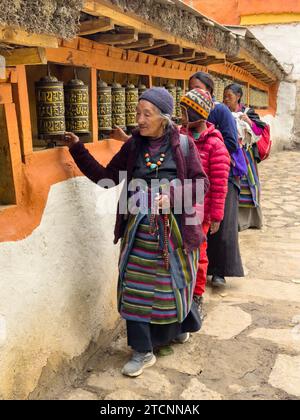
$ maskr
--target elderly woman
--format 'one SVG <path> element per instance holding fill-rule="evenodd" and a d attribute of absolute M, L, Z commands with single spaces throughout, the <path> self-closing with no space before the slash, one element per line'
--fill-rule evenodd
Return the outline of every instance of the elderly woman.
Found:
<path fill-rule="evenodd" d="M 262 213 L 260 205 L 260 194 L 261 190 L 258 172 L 257 163 L 259 159 L 256 143 L 263 131 L 266 125 L 255 112 L 253 108 L 247 108 L 242 102 L 243 90 L 239 84 L 234 83 L 227 86 L 224 90 L 224 103 L 230 110 L 237 119 L 238 123 L 240 119 L 248 129 L 250 135 L 243 135 L 242 129 L 240 136 L 245 137 L 242 141 L 248 164 L 248 171 L 247 175 L 243 176 L 241 180 L 241 192 L 239 200 L 239 230 L 242 231 L 249 228 L 255 228 L 260 229 L 262 226 Z"/>
<path fill-rule="evenodd" d="M 126 320 L 128 344 L 133 350 L 132 358 L 123 367 L 122 374 L 133 377 L 140 375 L 146 367 L 152 366 L 155 362 L 154 348 L 167 345 L 174 340 L 185 343 L 190 332 L 198 331 L 201 327 L 201 320 L 192 299 L 196 278 L 199 247 L 203 239 L 201 224 L 195 217 L 195 210 L 197 187 L 201 183 L 205 193 L 208 188 L 208 181 L 200 162 L 193 141 L 186 137 L 182 138 L 171 120 L 174 105 L 172 97 L 165 88 L 150 88 L 141 95 L 137 108 L 137 118 L 138 128 L 105 168 L 98 163 L 74 134 L 66 133 L 65 140 L 70 149 L 71 155 L 82 172 L 96 184 L 103 178 L 113 180 L 116 184 L 120 182 L 120 171 L 127 172 L 128 182 L 139 179 L 141 184 L 129 199 L 128 204 L 136 197 L 136 205 L 128 215 L 121 214 L 120 208 L 124 206 L 120 198 L 115 229 L 115 243 L 122 238 L 119 266 L 118 297 L 118 306 L 121 316 Z M 182 202 L 186 188 L 191 195 L 191 203 L 189 208 L 183 203 L 182 212 L 174 212 L 179 196 Z M 154 187 L 156 181 L 160 181 L 160 188 Z M 169 181 L 171 187 L 164 189 Z M 183 183 L 187 178 L 189 183 Z"/>

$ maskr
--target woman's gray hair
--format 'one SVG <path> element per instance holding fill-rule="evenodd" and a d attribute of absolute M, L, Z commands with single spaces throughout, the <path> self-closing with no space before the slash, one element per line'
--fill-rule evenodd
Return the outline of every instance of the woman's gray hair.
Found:
<path fill-rule="evenodd" d="M 166 127 L 172 127 L 176 126 L 175 122 L 174 122 L 169 114 L 165 114 L 161 112 L 160 111 L 160 116 L 167 122 Z"/>

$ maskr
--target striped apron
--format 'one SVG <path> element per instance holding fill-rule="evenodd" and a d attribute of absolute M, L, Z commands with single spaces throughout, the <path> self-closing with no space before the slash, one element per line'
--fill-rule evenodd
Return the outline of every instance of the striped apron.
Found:
<path fill-rule="evenodd" d="M 120 274 L 118 288 L 119 311 L 124 319 L 162 325 L 178 322 L 182 322 L 190 311 L 195 283 L 198 264 L 199 249 L 186 253 L 183 247 L 182 237 L 176 219 L 173 214 L 168 215 L 171 229 L 168 245 L 170 260 L 170 270 L 166 270 L 162 256 L 162 248 L 163 228 L 162 221 L 159 222 L 159 235 L 150 235 L 149 215 L 141 214 L 130 216 L 124 238 L 122 239 L 119 267 Z"/>

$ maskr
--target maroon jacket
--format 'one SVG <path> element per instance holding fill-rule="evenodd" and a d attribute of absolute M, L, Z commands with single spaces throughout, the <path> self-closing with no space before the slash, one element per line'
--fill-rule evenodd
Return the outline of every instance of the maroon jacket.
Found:
<path fill-rule="evenodd" d="M 140 147 L 143 137 L 136 133 L 122 146 L 119 152 L 115 155 L 105 168 L 95 160 L 81 142 L 76 143 L 70 148 L 70 152 L 75 162 L 83 174 L 95 183 L 105 178 L 113 180 L 116 185 L 119 183 L 119 171 L 127 171 L 127 181 L 130 182 L 137 158 L 140 152 Z M 209 185 L 208 180 L 203 169 L 196 149 L 193 140 L 189 138 L 189 153 L 187 158 L 185 158 L 180 146 L 179 131 L 174 129 L 171 136 L 171 142 L 173 157 L 176 163 L 177 169 L 177 177 L 184 185 L 184 179 L 192 179 L 193 201 L 193 205 L 195 204 L 196 192 L 196 179 L 204 179 L 204 192 L 208 191 Z M 188 224 L 188 218 L 193 217 L 183 212 L 181 216 L 181 222 L 184 247 L 188 251 L 192 250 L 200 246 L 204 239 L 201 224 L 193 225 Z M 114 232 L 115 236 L 114 243 L 117 243 L 124 233 L 127 221 L 124 214 L 120 214 L 118 206 L 115 228 Z"/>

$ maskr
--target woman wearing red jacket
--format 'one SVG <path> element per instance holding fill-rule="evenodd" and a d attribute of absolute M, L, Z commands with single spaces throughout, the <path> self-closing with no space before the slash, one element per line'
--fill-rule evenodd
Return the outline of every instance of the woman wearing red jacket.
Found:
<path fill-rule="evenodd" d="M 213 102 L 210 93 L 201 89 L 197 88 L 190 91 L 181 98 L 182 118 L 183 127 L 181 133 L 187 133 L 193 137 L 195 144 L 200 156 L 202 165 L 205 172 L 208 177 L 210 184 L 209 190 L 205 197 L 204 206 L 204 218 L 202 226 L 205 235 L 210 231 L 212 235 L 219 230 L 220 224 L 224 216 L 224 210 L 226 197 L 228 189 L 228 179 L 230 167 L 230 157 L 221 134 L 207 119 L 213 106 Z M 207 251 L 207 240 L 200 246 L 200 256 L 198 268 L 196 284 L 194 292 L 194 300 L 198 306 L 200 314 L 203 318 L 202 306 L 205 289 L 208 264 Z"/>

